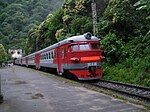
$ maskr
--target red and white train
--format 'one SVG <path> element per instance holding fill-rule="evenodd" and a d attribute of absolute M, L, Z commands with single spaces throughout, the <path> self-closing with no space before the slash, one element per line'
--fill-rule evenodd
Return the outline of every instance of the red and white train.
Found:
<path fill-rule="evenodd" d="M 88 80 L 97 79 L 101 78 L 102 74 L 101 63 L 101 59 L 104 57 L 101 55 L 102 51 L 100 48 L 100 43 L 97 37 L 91 35 L 91 33 L 84 33 L 86 34 L 75 36 L 73 36 L 66 39 L 48 47 L 21 58 L 15 60 L 15 64 L 19 65 L 28 66 L 36 67 L 34 68 L 39 69 L 45 67 L 49 69 L 55 69 L 59 75 L 66 74 L 69 76 L 73 76 L 79 79 L 80 80 Z"/>

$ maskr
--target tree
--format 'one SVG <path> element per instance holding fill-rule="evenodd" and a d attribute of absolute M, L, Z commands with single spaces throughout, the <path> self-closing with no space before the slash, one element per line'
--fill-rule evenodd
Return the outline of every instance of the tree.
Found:
<path fill-rule="evenodd" d="M 26 46 L 25 41 L 31 39 L 27 39 L 29 30 L 37 26 L 47 17 L 48 13 L 53 13 L 56 9 L 62 5 L 63 1 L 61 0 L 1 0 L 0 3 L 0 25 L 0 43 L 4 45 L 6 50 L 7 49 L 14 47 L 17 49 L 22 48 L 20 49 L 24 49 L 24 46 Z M 17 40 L 17 43 L 13 43 L 13 42 Z M 54 34 L 55 36 L 55 33 Z"/>
<path fill-rule="evenodd" d="M 7 60 L 7 54 L 5 50 L 3 45 L 1 43 L 0 46 L 0 65 Z"/>
<path fill-rule="evenodd" d="M 100 31 L 99 35 L 101 35 L 101 39 L 102 45 L 103 45 L 108 48 L 105 51 L 105 52 L 110 59 L 112 62 L 113 60 L 113 64 L 117 62 L 121 62 L 131 56 L 142 56 L 143 54 L 144 49 L 148 46 L 148 41 L 142 41 L 144 38 L 144 40 L 149 37 L 144 35 L 150 35 L 146 32 L 149 32 L 150 25 L 150 22 L 146 19 L 147 11 L 137 10 L 136 11 L 136 7 L 132 6 L 139 0 L 110 0 L 108 5 L 99 23 L 99 27 Z M 133 52 L 134 50 L 134 54 Z"/>
<path fill-rule="evenodd" d="M 140 10 L 145 10 L 147 13 L 147 15 L 146 19 L 150 19 L 150 1 L 148 0 L 140 0 L 133 5 L 138 8 L 135 9 Z"/>
<path fill-rule="evenodd" d="M 71 23 L 72 27 L 71 25 L 71 33 L 74 34 L 78 33 L 82 34 L 86 32 L 92 32 L 92 21 L 90 17 L 83 16 L 79 16 L 75 18 L 74 18 Z"/>

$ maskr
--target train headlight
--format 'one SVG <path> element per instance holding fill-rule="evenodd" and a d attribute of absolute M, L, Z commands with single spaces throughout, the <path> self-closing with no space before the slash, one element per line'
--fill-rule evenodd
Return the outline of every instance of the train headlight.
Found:
<path fill-rule="evenodd" d="M 85 33 L 84 36 L 86 39 L 91 40 L 92 35 L 89 31 L 88 33 Z"/>
<path fill-rule="evenodd" d="M 71 61 L 78 63 L 80 60 L 79 58 L 73 57 L 75 58 L 70 58 Z"/>

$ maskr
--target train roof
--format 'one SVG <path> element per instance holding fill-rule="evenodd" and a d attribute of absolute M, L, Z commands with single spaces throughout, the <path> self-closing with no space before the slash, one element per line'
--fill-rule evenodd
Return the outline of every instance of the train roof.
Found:
<path fill-rule="evenodd" d="M 90 33 L 86 33 L 82 35 L 80 35 L 69 37 L 68 38 L 61 41 L 57 43 L 43 49 L 33 53 L 27 56 L 32 56 L 32 55 L 46 51 L 50 49 L 52 49 L 65 44 L 75 42 L 84 42 L 93 41 L 97 41 L 98 43 L 99 39 L 95 36 L 91 36 L 93 35 Z"/>

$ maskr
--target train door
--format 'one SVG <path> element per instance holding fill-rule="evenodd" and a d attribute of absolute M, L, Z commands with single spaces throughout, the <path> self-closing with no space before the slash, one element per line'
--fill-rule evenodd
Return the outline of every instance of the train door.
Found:
<path fill-rule="evenodd" d="M 57 71 L 58 75 L 62 75 L 62 59 L 61 48 L 59 46 L 57 49 L 57 64 L 58 62 Z"/>
<path fill-rule="evenodd" d="M 26 57 L 26 66 L 28 66 L 28 57 Z"/>
<path fill-rule="evenodd" d="M 40 54 L 36 54 L 35 57 L 35 61 L 36 69 L 40 69 L 39 62 L 40 64 Z"/>

